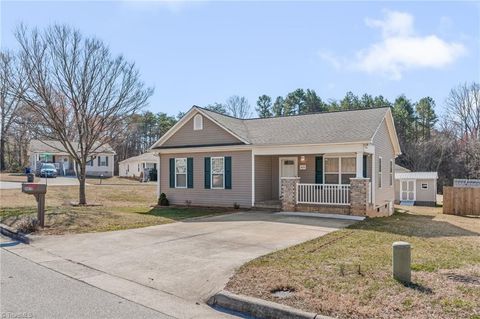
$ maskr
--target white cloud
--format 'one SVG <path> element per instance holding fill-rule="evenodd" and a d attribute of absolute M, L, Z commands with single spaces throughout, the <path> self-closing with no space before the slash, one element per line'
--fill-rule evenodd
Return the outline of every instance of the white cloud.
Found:
<path fill-rule="evenodd" d="M 448 42 L 435 35 L 422 36 L 417 34 L 414 27 L 414 19 L 412 15 L 404 12 L 386 11 L 384 20 L 365 19 L 366 25 L 372 28 L 379 28 L 382 33 L 382 41 L 374 43 L 367 48 L 358 51 L 353 59 L 336 57 L 331 54 L 320 54 L 320 58 L 331 64 L 336 68 L 344 68 L 360 70 L 372 74 L 381 74 L 397 80 L 401 79 L 403 74 L 407 70 L 425 68 L 430 68 L 441 69 L 453 63 L 467 51 L 463 44 L 456 42 Z"/>
<path fill-rule="evenodd" d="M 178 13 L 186 7 L 191 5 L 203 3 L 203 0 L 122 0 L 121 4 L 123 4 L 129 9 L 144 11 L 149 11 L 153 10 L 164 9 L 168 10 L 173 13 Z"/>

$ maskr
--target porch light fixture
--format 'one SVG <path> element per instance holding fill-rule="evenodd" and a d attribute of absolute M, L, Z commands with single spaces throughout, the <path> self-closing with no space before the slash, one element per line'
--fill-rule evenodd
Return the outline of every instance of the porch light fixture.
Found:
<path fill-rule="evenodd" d="M 305 156 L 301 156 L 300 158 L 300 162 L 305 163 Z"/>

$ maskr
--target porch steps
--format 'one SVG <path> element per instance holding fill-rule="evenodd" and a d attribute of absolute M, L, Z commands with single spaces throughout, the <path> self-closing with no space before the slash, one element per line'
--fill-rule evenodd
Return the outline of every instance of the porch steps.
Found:
<path fill-rule="evenodd" d="M 255 204 L 254 209 L 263 210 L 276 211 L 280 211 L 281 209 L 281 202 L 278 200 L 269 200 L 271 201 L 267 201 L 257 202 Z"/>
<path fill-rule="evenodd" d="M 414 206 L 414 201 L 401 201 L 400 204 L 402 206 Z"/>

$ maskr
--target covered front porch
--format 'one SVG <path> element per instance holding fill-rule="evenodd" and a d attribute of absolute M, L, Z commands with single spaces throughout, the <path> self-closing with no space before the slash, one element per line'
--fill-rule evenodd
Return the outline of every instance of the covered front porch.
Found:
<path fill-rule="evenodd" d="M 365 180 L 367 189 L 366 193 L 368 203 L 372 202 L 371 180 L 372 174 L 372 152 L 367 152 L 363 146 L 360 150 L 349 149 L 334 151 L 315 152 L 315 148 L 305 149 L 300 153 L 291 154 L 293 150 L 284 149 L 282 154 L 254 154 L 252 158 L 254 189 L 254 206 L 258 208 L 287 209 L 281 205 L 285 195 L 285 187 L 281 184 L 290 179 L 295 180 L 294 192 L 295 202 L 295 207 L 288 210 L 296 210 L 300 208 L 305 211 L 322 211 L 322 207 L 332 212 L 336 212 L 345 214 L 349 213 L 351 203 L 352 181 L 359 179 Z"/>
<path fill-rule="evenodd" d="M 65 153 L 58 153 L 54 154 L 48 153 L 36 153 L 32 155 L 32 167 L 33 171 L 38 173 L 43 163 L 50 163 L 54 164 L 57 170 L 59 175 L 66 176 L 75 176 L 74 160 L 69 154 Z"/>

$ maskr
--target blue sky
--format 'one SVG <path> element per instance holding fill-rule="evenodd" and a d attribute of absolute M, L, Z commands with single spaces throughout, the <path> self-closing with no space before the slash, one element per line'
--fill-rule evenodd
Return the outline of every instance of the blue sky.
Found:
<path fill-rule="evenodd" d="M 231 94 L 246 96 L 253 108 L 259 95 L 267 94 L 273 97 L 286 94 L 296 88 L 313 89 L 325 100 L 342 98 L 348 90 L 360 95 L 366 92 L 375 95 L 381 94 L 391 100 L 403 93 L 413 100 L 432 95 L 440 113 L 450 89 L 462 82 L 480 81 L 480 6 L 478 2 L 255 2 L 197 2 L 175 1 L 153 2 L 128 1 L 84 2 L 62 1 L 51 2 L 1 1 L 1 48 L 15 49 L 16 45 L 12 32 L 19 23 L 41 27 L 56 23 L 67 23 L 79 29 L 86 35 L 98 37 L 106 42 L 115 54 L 122 54 L 137 65 L 145 82 L 156 89 L 150 101 L 149 110 L 174 114 L 187 110 L 194 104 L 203 106 L 215 102 L 224 102 Z"/>

